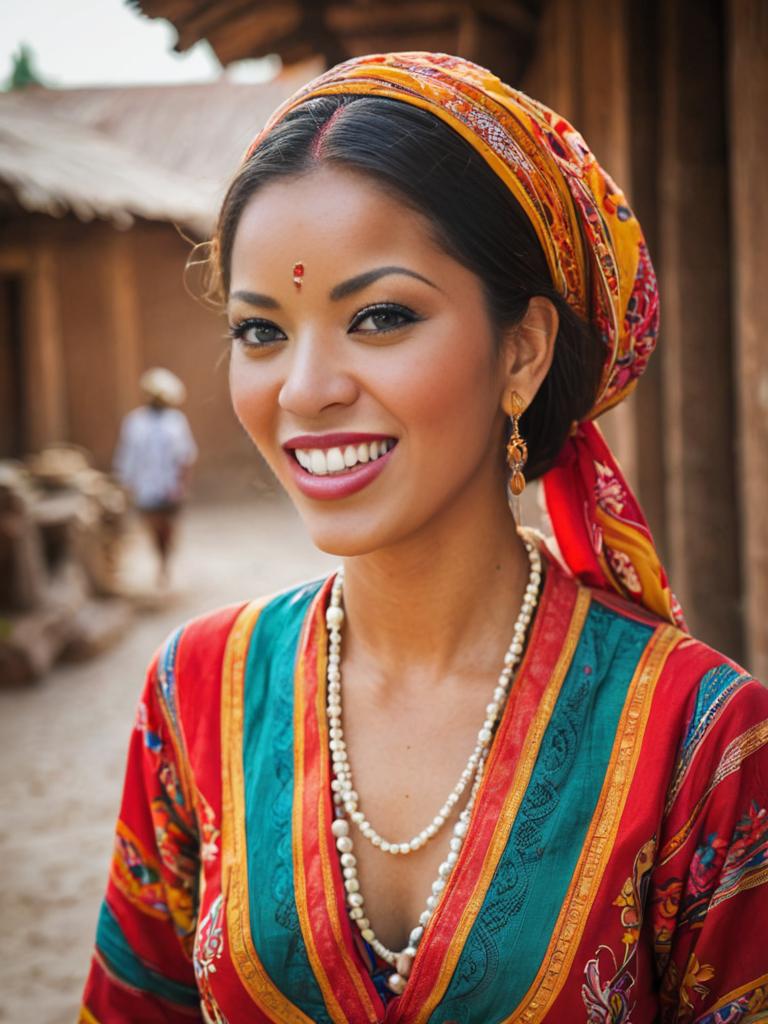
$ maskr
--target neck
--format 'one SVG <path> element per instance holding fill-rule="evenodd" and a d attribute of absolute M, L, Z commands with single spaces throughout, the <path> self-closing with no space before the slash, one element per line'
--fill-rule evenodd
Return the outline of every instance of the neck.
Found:
<path fill-rule="evenodd" d="M 487 492 L 480 495 L 469 490 L 455 501 L 447 511 L 406 540 L 381 551 L 345 559 L 344 603 L 345 607 L 345 656 L 361 657 L 381 668 L 381 678 L 396 679 L 408 673 L 438 680 L 456 672 L 482 671 L 486 665 L 495 670 L 511 637 L 512 627 L 519 610 L 529 571 L 528 557 L 501 490 L 493 489 L 499 500 L 489 501 Z"/>

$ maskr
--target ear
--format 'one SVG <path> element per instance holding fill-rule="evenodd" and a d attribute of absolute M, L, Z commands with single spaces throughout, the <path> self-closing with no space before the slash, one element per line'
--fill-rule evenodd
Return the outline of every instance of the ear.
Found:
<path fill-rule="evenodd" d="M 518 324 L 511 328 L 503 340 L 502 348 L 503 384 L 504 391 L 516 390 L 528 407 L 532 401 L 551 366 L 559 324 L 559 315 L 553 303 L 543 296 L 535 296 L 530 299 L 526 313 Z"/>

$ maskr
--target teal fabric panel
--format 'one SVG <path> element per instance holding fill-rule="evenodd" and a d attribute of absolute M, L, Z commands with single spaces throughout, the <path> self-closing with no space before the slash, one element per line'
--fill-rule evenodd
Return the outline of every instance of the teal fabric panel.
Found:
<path fill-rule="evenodd" d="M 128 942 L 116 918 L 105 900 L 102 904 L 97 928 L 96 945 L 115 975 L 134 988 L 162 998 L 173 1004 L 191 1007 L 199 1007 L 200 997 L 197 988 L 185 985 L 167 978 L 147 966 L 136 954 Z"/>
<path fill-rule="evenodd" d="M 277 597 L 262 610 L 254 628 L 249 646 L 244 685 L 244 718 L 243 753 L 250 922 L 254 947 L 268 975 L 285 996 L 318 1024 L 331 1024 L 323 999 L 311 968 L 298 919 L 293 881 L 292 838 L 292 813 L 294 778 L 294 678 L 300 633 L 310 605 L 322 583 L 317 581 Z"/>
<path fill-rule="evenodd" d="M 525 995 L 541 964 L 583 844 L 600 793 L 629 683 L 653 630 L 593 601 L 544 738 L 524 798 L 482 907 L 470 933 L 445 996 L 430 1018 L 430 1024 L 493 1024 L 506 1018 Z"/>

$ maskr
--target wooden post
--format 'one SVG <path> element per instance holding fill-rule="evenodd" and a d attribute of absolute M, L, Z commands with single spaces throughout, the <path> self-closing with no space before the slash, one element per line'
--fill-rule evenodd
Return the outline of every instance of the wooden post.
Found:
<path fill-rule="evenodd" d="M 56 276 L 56 252 L 50 243 L 41 241 L 33 248 L 24 304 L 24 330 L 28 340 L 25 355 L 26 405 L 28 416 L 25 430 L 28 447 L 35 451 L 48 444 L 64 440 L 67 435 L 66 397 L 58 287 Z"/>
<path fill-rule="evenodd" d="M 721 5 L 713 0 L 683 0 L 662 6 L 662 144 L 660 174 L 661 287 L 664 329 L 663 346 L 667 521 L 671 579 L 695 635 L 737 659 L 743 654 L 739 613 L 739 522 L 735 473 L 735 429 L 732 376 L 729 269 L 729 221 L 724 94 L 723 18 Z"/>
<path fill-rule="evenodd" d="M 768 682 L 768 484 L 768 296 L 765 275 L 768 264 L 768 180 L 765 163 L 768 152 L 768 7 L 763 0 L 730 0 L 728 5 L 729 31 L 729 95 L 731 202 L 733 258 L 733 323 L 735 354 L 736 400 L 734 428 L 737 432 L 741 521 L 740 525 L 741 563 L 744 582 L 744 613 L 746 640 L 746 663 L 759 679 Z"/>
<path fill-rule="evenodd" d="M 141 337 L 134 261 L 133 234 L 138 229 L 134 228 L 129 232 L 111 229 L 107 245 L 107 258 L 104 269 L 106 294 L 108 298 L 108 315 L 111 345 L 114 358 L 114 391 L 117 401 L 116 416 L 117 420 L 137 404 L 139 396 L 138 381 L 142 368 Z"/>

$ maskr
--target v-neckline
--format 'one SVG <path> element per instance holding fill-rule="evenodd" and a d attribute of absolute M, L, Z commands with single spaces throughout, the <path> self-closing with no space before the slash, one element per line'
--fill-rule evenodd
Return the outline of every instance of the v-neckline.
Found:
<path fill-rule="evenodd" d="M 310 962 L 334 1024 L 349 1022 L 426 1022 L 445 992 L 467 938 L 480 909 L 524 795 L 547 726 L 578 641 L 590 602 L 589 593 L 549 560 L 539 605 L 526 649 L 495 736 L 459 858 L 422 937 L 405 992 L 385 1006 L 354 941 L 353 925 L 347 913 L 343 875 L 331 829 L 334 814 L 330 783 L 331 773 L 326 704 L 326 670 L 327 644 L 325 614 L 333 578 L 328 579 L 314 599 L 305 620 L 296 665 L 294 699 L 295 759 L 292 837 L 297 910 Z"/>

